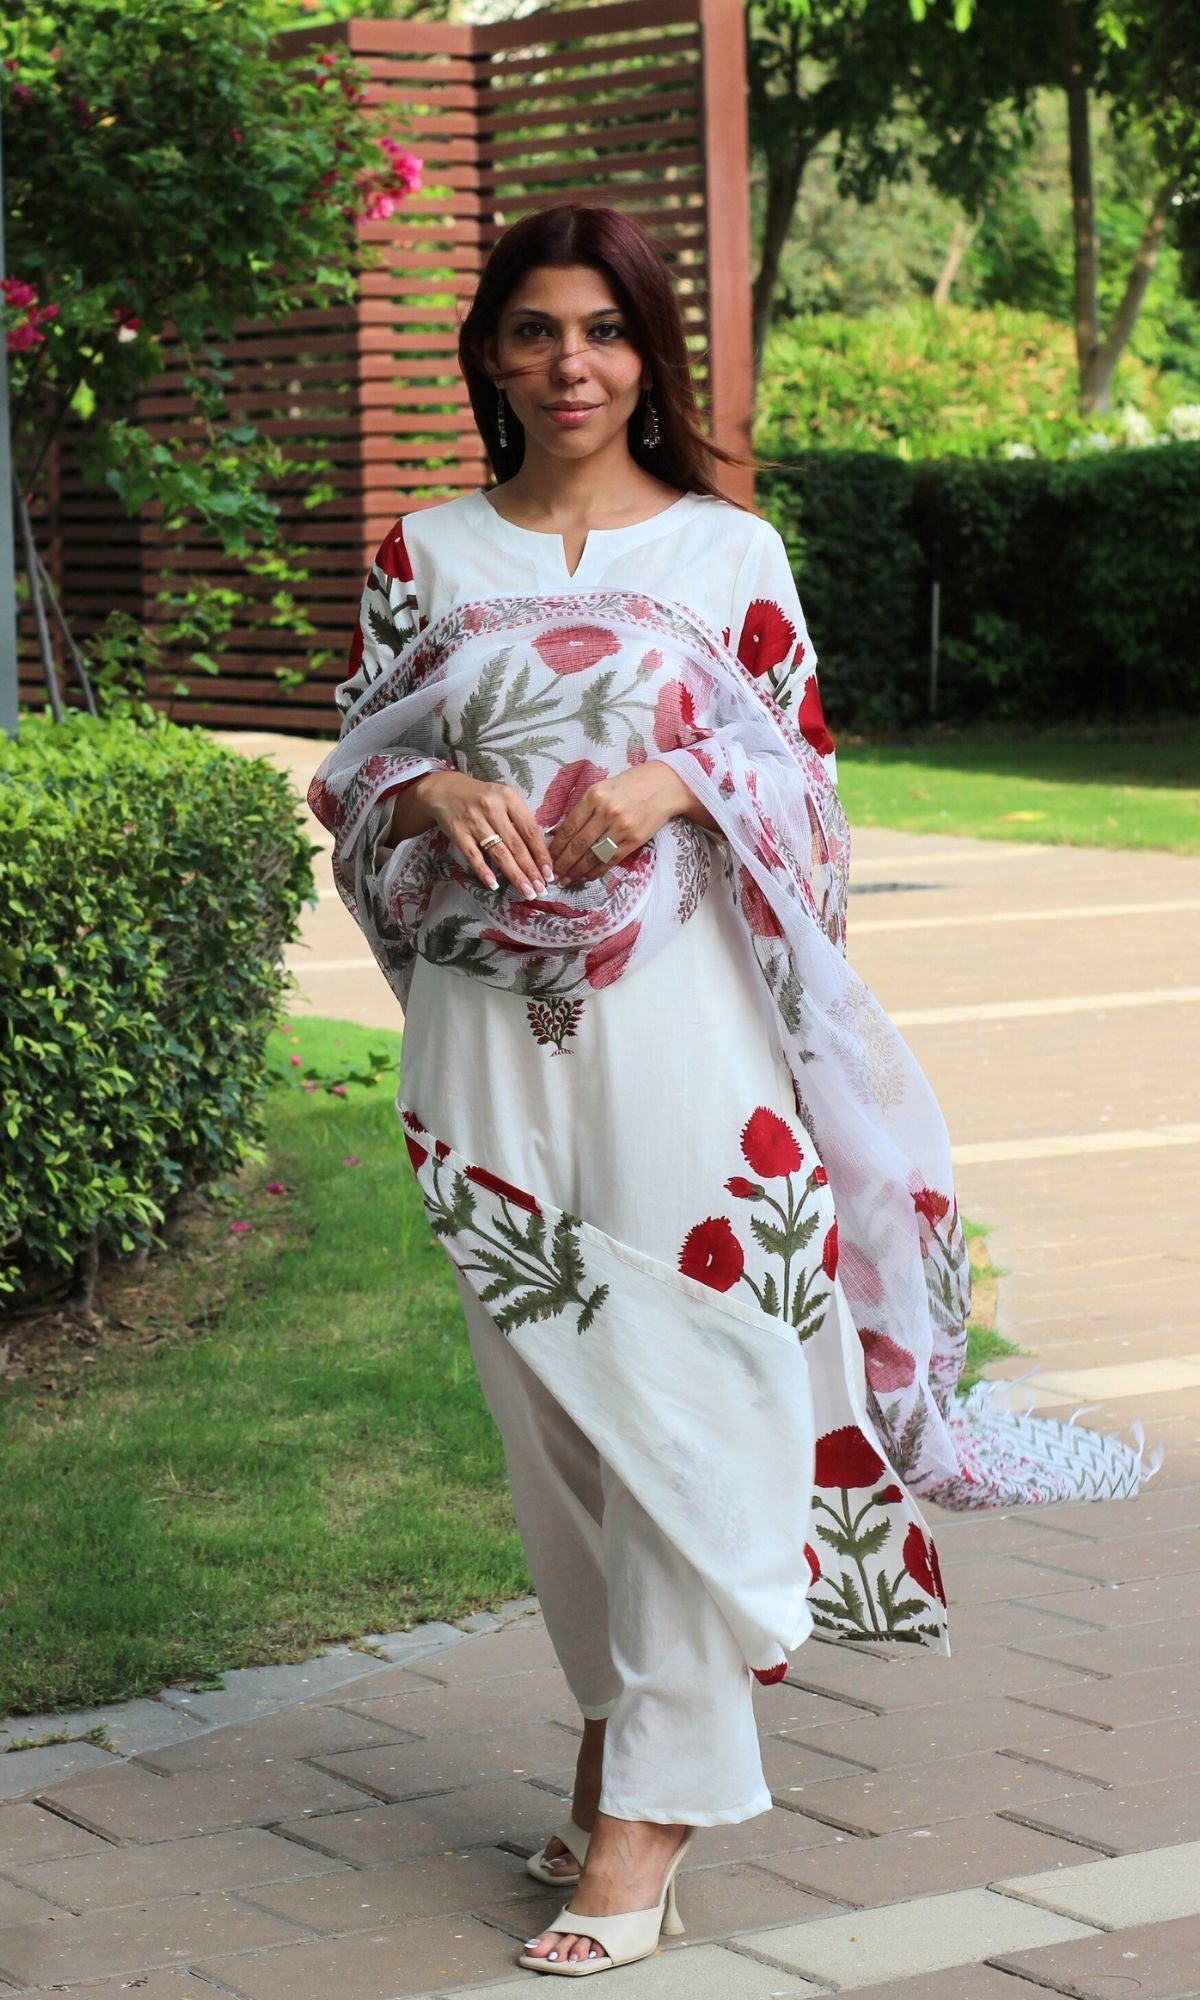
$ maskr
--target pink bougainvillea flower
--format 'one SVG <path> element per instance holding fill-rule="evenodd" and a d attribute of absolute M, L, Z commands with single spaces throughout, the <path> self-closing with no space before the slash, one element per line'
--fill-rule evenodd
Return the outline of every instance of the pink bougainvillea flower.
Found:
<path fill-rule="evenodd" d="M 743 1156 L 756 1174 L 765 1179 L 786 1176 L 800 1169 L 803 1155 L 791 1129 L 783 1118 L 767 1107 L 760 1106 L 753 1113 L 742 1130 L 741 1145 Z"/>
<path fill-rule="evenodd" d="M 237 1235 L 248 1233 L 252 1228 L 252 1224 L 248 1221 L 234 1221 L 229 1224 L 229 1233 Z"/>
<path fill-rule="evenodd" d="M 308 1080 L 304 1082 L 302 1087 L 308 1092 L 313 1092 L 318 1088 L 316 1080 Z"/>
<path fill-rule="evenodd" d="M 298 1056 L 294 1055 L 290 1058 L 290 1066 L 301 1066 L 302 1059 Z"/>
<path fill-rule="evenodd" d="M 816 1485 L 826 1487 L 855 1487 L 873 1485 L 886 1468 L 884 1460 L 857 1426 L 847 1425 L 825 1434 L 817 1442 L 814 1479 Z"/>
<path fill-rule="evenodd" d="M 832 1280 L 836 1274 L 838 1259 L 838 1225 L 836 1217 L 826 1234 L 822 1254 L 822 1265 L 825 1275 Z"/>
<path fill-rule="evenodd" d="M 607 769 L 585 758 L 565 765 L 555 773 L 540 804 L 535 808 L 534 817 L 538 825 L 544 828 L 552 827 L 566 815 L 592 785 L 600 782 L 610 775 Z"/>
<path fill-rule="evenodd" d="M 346 1085 L 338 1083 L 331 1086 L 332 1095 L 333 1094 L 343 1097 L 346 1095 Z"/>
<path fill-rule="evenodd" d="M 282 1194 L 287 1191 L 285 1184 L 279 1181 L 273 1181 L 266 1184 L 266 1191 L 272 1194 Z"/>
<path fill-rule="evenodd" d="M 618 650 L 618 643 L 613 633 L 597 625 L 580 624 L 544 630 L 533 642 L 535 650 L 552 671 L 560 675 L 577 672 L 591 667 Z"/>
<path fill-rule="evenodd" d="M 345 1167 L 356 1167 L 360 1165 L 361 1161 L 359 1156 L 348 1155 L 343 1157 L 341 1164 Z"/>
<path fill-rule="evenodd" d="M 513 1202 L 529 1212 L 540 1214 L 540 1208 L 533 1195 L 479 1166 L 471 1166 L 466 1169 L 466 1179 Z"/>
<path fill-rule="evenodd" d="M 736 652 L 741 663 L 754 676 L 760 676 L 780 665 L 797 641 L 796 628 L 779 605 L 768 599 L 757 599 L 748 604 Z"/>
<path fill-rule="evenodd" d="M 891 1338 L 880 1331 L 869 1327 L 858 1329 L 865 1356 L 865 1370 L 868 1383 L 876 1392 L 885 1392 L 910 1384 L 914 1379 L 916 1368 L 914 1355 Z"/>
<path fill-rule="evenodd" d="M 744 1268 L 744 1252 L 727 1217 L 710 1217 L 693 1227 L 687 1234 L 679 1256 L 679 1268 L 682 1273 L 699 1281 L 720 1292 L 729 1291 L 741 1276 Z"/>

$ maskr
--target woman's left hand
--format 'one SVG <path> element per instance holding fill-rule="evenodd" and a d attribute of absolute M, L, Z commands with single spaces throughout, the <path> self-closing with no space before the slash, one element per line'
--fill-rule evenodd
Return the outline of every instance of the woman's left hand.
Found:
<path fill-rule="evenodd" d="M 598 878 L 652 837 L 670 817 L 689 812 L 699 801 L 671 766 L 651 757 L 642 763 L 591 784 L 547 838 L 557 881 L 578 884 Z M 617 843 L 617 851 L 608 862 L 601 862 L 591 851 L 591 844 L 606 834 Z"/>

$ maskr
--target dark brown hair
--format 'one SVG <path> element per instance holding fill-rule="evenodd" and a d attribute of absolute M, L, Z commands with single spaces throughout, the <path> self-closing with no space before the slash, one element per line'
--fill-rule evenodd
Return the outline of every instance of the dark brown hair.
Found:
<path fill-rule="evenodd" d="M 503 481 L 516 473 L 524 457 L 524 429 L 511 407 L 506 411 L 507 446 L 500 446 L 497 423 L 498 389 L 484 362 L 484 342 L 496 333 L 506 302 L 529 271 L 544 266 L 587 265 L 606 275 L 618 304 L 631 323 L 631 341 L 652 373 L 660 436 L 653 450 L 642 444 L 643 404 L 640 400 L 628 424 L 629 451 L 636 462 L 668 484 L 742 504 L 721 493 L 713 477 L 712 460 L 741 467 L 753 462 L 718 446 L 701 430 L 682 318 L 670 272 L 657 246 L 633 218 L 612 207 L 567 203 L 526 215 L 508 228 L 494 244 L 459 332 L 458 351 L 474 417 L 497 480 Z"/>

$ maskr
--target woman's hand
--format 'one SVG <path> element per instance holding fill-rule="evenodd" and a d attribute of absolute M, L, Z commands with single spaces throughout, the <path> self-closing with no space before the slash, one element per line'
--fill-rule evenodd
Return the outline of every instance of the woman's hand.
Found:
<path fill-rule="evenodd" d="M 545 838 L 522 795 L 511 785 L 479 780 L 466 773 L 439 771 L 426 774 L 413 785 L 437 827 L 452 840 L 465 861 L 489 889 L 499 886 L 491 867 L 498 868 L 526 897 L 543 895 L 554 872 Z M 502 837 L 481 850 L 478 842 L 493 831 Z"/>
<path fill-rule="evenodd" d="M 652 758 L 590 785 L 553 830 L 549 852 L 557 879 L 564 883 L 582 883 L 601 876 L 652 837 L 669 818 L 681 815 L 709 824 L 708 815 L 693 792 L 669 765 Z M 601 862 L 589 849 L 604 833 L 617 843 L 617 851 L 608 862 Z"/>

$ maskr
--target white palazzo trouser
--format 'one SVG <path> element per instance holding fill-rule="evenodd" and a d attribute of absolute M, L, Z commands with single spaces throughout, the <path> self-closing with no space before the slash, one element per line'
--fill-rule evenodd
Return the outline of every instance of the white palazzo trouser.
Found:
<path fill-rule="evenodd" d="M 561 1053 L 535 1042 L 523 997 L 418 958 L 406 1013 L 398 1104 L 474 1160 L 675 1268 L 684 1238 L 697 1221 L 729 1210 L 723 1181 L 739 1166 L 738 1139 L 745 1104 L 765 1104 L 795 1124 L 794 1086 L 778 1040 L 776 1009 L 734 907 L 720 847 L 715 844 L 709 892 L 677 936 L 645 965 L 586 997 L 580 1027 Z M 770 1809 L 753 1712 L 753 1679 L 725 1618 L 693 1570 L 512 1345 L 456 1268 L 474 1362 L 505 1451 L 516 1522 L 553 1646 L 583 1717 L 607 1717 L 601 1810 L 621 1818 L 702 1825 L 737 1822 Z M 637 1143 L 631 1147 L 624 1107 L 638 1104 Z"/>

